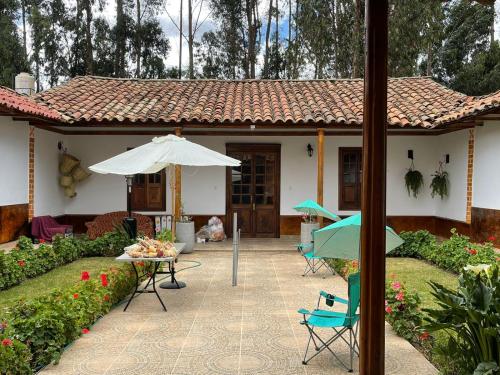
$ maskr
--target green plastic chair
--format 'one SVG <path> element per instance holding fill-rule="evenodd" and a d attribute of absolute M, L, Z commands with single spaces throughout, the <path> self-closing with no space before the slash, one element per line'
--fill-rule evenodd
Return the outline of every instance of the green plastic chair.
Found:
<path fill-rule="evenodd" d="M 335 272 L 333 269 L 324 258 L 314 255 L 314 243 L 312 242 L 310 243 L 299 243 L 297 246 L 298 251 L 304 258 L 306 262 L 306 265 L 302 276 L 306 276 L 310 272 L 314 274 L 318 271 L 323 267 L 327 268 L 334 276 Z M 312 236 L 317 229 L 311 231 Z"/>
<path fill-rule="evenodd" d="M 327 349 L 343 367 L 351 373 L 353 370 L 353 359 L 354 355 L 359 356 L 359 345 L 357 339 L 357 334 L 359 318 L 358 309 L 360 302 L 360 272 L 348 276 L 348 300 L 321 291 L 316 309 L 312 311 L 301 309 L 297 311 L 303 315 L 303 320 L 299 323 L 306 326 L 310 335 L 302 364 L 305 365 L 324 350 Z M 339 338 L 348 345 L 350 352 L 350 363 L 348 367 L 329 346 Z M 320 309 L 320 304 L 324 298 L 325 304 L 331 307 L 336 303 L 340 303 L 347 306 L 347 312 L 336 312 L 324 309 Z M 333 336 L 325 340 L 314 330 L 318 328 L 323 329 L 327 329 L 331 328 L 334 332 Z M 314 345 L 316 352 L 308 358 L 307 357 L 311 341 Z M 349 337 L 343 337 L 348 331 Z"/>

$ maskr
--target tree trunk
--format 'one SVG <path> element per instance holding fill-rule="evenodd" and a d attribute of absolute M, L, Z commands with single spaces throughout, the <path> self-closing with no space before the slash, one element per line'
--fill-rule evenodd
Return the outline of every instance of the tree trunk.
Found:
<path fill-rule="evenodd" d="M 21 4 L 22 6 L 22 15 L 23 35 L 23 45 L 24 63 L 29 66 L 28 62 L 27 43 L 26 19 L 26 0 L 22 0 Z"/>
<path fill-rule="evenodd" d="M 189 63 L 189 79 L 194 79 L 194 71 L 193 50 L 194 39 L 193 34 L 193 19 L 192 4 L 192 0 L 188 0 L 188 29 L 189 27 L 188 34 L 188 41 Z"/>
<path fill-rule="evenodd" d="M 492 6 L 493 12 L 493 19 L 491 24 L 490 35 L 490 49 L 493 44 L 494 44 L 495 40 L 495 5 L 493 2 Z"/>
<path fill-rule="evenodd" d="M 276 53 L 276 57 L 278 58 L 279 52 L 279 0 L 276 0 L 275 17 L 276 28 L 275 35 L 275 46 L 276 50 L 274 52 Z M 275 78 L 277 79 L 281 78 L 279 76 L 279 69 L 276 69 L 275 74 Z"/>
<path fill-rule="evenodd" d="M 432 51 L 432 43 L 430 42 L 428 43 L 427 54 L 427 58 L 426 75 L 428 76 L 432 76 L 432 58 L 433 60 Z"/>
<path fill-rule="evenodd" d="M 140 78 L 141 76 L 141 4 L 140 0 L 136 0 L 136 33 L 135 37 L 136 59 L 136 70 L 135 74 L 136 78 Z"/>
<path fill-rule="evenodd" d="M 178 75 L 179 73 L 179 79 L 182 79 L 182 51 L 183 37 L 182 33 L 183 27 L 183 0 L 181 0 L 180 3 L 180 8 L 179 29 L 179 69 Z"/>
<path fill-rule="evenodd" d="M 255 3 L 254 5 L 254 0 L 246 0 L 246 9 L 248 28 L 248 52 L 247 56 L 248 60 L 248 64 L 249 78 L 255 78 L 255 50 L 256 32 L 256 28 L 255 21 L 253 15 L 254 9 Z"/>
<path fill-rule="evenodd" d="M 361 0 L 355 0 L 355 11 L 354 34 L 354 44 L 352 74 L 352 78 L 360 78 L 360 49 L 362 32 L 361 31 L 361 21 L 362 15 L 361 17 L 362 12 L 361 7 Z"/>
<path fill-rule="evenodd" d="M 93 57 L 92 36 L 91 32 L 92 18 L 92 0 L 85 0 L 86 22 L 85 32 L 86 46 L 86 56 L 85 60 L 86 64 L 86 73 L 92 75 L 93 73 Z"/>
<path fill-rule="evenodd" d="M 115 75 L 118 77 L 125 77 L 125 51 L 126 45 L 125 20 L 123 6 L 123 0 L 116 0 L 117 7 L 116 26 L 117 30 L 116 35 L 116 40 L 115 63 Z"/>
<path fill-rule="evenodd" d="M 263 73 L 263 78 L 269 78 L 269 53 L 270 33 L 272 16 L 273 0 L 270 0 L 269 5 L 268 17 L 266 29 L 265 44 L 264 60 Z"/>

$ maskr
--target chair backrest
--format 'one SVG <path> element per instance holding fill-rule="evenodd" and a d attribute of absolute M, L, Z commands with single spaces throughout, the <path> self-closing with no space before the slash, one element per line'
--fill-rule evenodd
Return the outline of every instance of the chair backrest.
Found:
<path fill-rule="evenodd" d="M 358 272 L 348 276 L 348 303 L 347 318 L 351 318 L 355 317 L 360 303 L 360 273 Z"/>

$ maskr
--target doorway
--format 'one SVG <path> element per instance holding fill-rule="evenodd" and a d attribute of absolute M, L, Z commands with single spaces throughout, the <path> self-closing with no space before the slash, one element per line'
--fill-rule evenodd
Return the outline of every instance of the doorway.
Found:
<path fill-rule="evenodd" d="M 226 213 L 227 233 L 232 236 L 232 221 L 234 212 L 238 213 L 238 226 L 241 230 L 241 237 L 266 238 L 274 237 L 279 239 L 280 209 L 280 157 L 281 145 L 277 144 L 226 144 L 227 155 L 241 161 L 241 166 L 227 168 L 226 185 Z"/>

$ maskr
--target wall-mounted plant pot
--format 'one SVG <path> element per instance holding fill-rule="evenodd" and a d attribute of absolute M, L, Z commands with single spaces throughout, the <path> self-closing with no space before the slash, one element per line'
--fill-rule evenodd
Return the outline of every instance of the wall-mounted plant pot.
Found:
<path fill-rule="evenodd" d="M 314 223 L 310 223 L 302 222 L 301 225 L 301 243 L 311 243 L 313 239 L 312 236 L 311 232 L 314 230 L 319 229 L 319 223 L 315 222 Z"/>
<path fill-rule="evenodd" d="M 176 233 L 175 231 L 176 242 L 185 243 L 185 246 L 181 253 L 189 253 L 193 252 L 195 240 L 195 229 L 194 222 L 193 221 L 189 222 L 176 222 Z"/>

